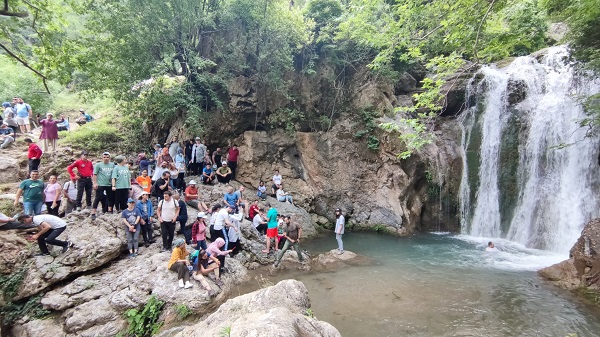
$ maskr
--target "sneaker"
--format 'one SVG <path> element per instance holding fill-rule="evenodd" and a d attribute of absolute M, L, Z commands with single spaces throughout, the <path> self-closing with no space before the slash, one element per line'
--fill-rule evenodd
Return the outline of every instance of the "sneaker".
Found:
<path fill-rule="evenodd" d="M 162 253 L 166 251 L 166 250 L 163 246 L 160 250 L 160 253 Z"/>
<path fill-rule="evenodd" d="M 223 287 L 224 284 L 222 280 L 221 279 L 218 279 L 214 280 L 215 284 L 220 287 Z"/>
<path fill-rule="evenodd" d="M 179 283 L 179 286 L 180 288 L 184 288 L 184 283 L 183 279 L 180 279 L 178 285 Z"/>
<path fill-rule="evenodd" d="M 134 253 L 130 253 L 129 256 L 129 258 L 132 258 L 136 256 Z"/>
<path fill-rule="evenodd" d="M 274 263 L 273 266 L 274 268 L 278 268 L 278 264 L 276 263 Z"/>
<path fill-rule="evenodd" d="M 338 255 L 340 255 L 344 254 L 344 251 L 342 250 L 341 249 L 338 253 Z"/>
<path fill-rule="evenodd" d="M 147 242 L 145 243 L 144 244 L 144 245 L 146 248 L 149 247 L 150 244 Z"/>
<path fill-rule="evenodd" d="M 184 288 L 187 289 L 193 287 L 193 283 L 192 285 L 189 281 L 185 283 Z"/>
<path fill-rule="evenodd" d="M 70 248 L 72 245 L 73 244 L 69 241 L 67 241 L 67 245 L 62 248 L 62 253 L 64 253 L 68 252 Z"/>
<path fill-rule="evenodd" d="M 92 221 L 95 221 L 96 219 L 96 214 L 92 214 L 91 217 Z"/>
<path fill-rule="evenodd" d="M 76 210 L 76 211 L 80 212 L 81 211 L 81 207 L 77 207 Z"/>

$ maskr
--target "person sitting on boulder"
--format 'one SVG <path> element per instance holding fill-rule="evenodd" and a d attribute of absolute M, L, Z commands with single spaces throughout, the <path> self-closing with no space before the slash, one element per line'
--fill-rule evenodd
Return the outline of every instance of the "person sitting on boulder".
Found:
<path fill-rule="evenodd" d="M 276 193 L 277 199 L 278 201 L 283 202 L 288 202 L 293 205 L 294 205 L 292 196 L 291 196 L 286 192 L 283 189 L 283 185 L 281 184 L 277 186 L 278 188 Z"/>
<path fill-rule="evenodd" d="M 32 223 L 36 225 L 38 229 L 38 233 L 28 238 L 28 240 L 33 241 L 37 240 L 40 251 L 41 252 L 35 255 L 39 256 L 48 255 L 50 254 L 48 249 L 47 244 L 62 246 L 62 253 L 66 253 L 74 245 L 69 241 L 62 241 L 56 238 L 67 228 L 67 223 L 58 217 L 53 215 L 47 214 L 31 216 L 27 214 L 24 214 L 18 217 L 18 221 L 26 225 L 32 224 Z"/>
<path fill-rule="evenodd" d="M 83 108 L 82 108 L 78 111 L 80 111 L 80 116 L 74 121 L 79 125 L 83 125 L 92 121 L 93 119 L 93 117 L 91 115 L 87 114 Z"/>
<path fill-rule="evenodd" d="M 200 198 L 199 192 L 196 186 L 196 181 L 191 179 L 185 190 L 185 202 L 192 207 L 204 212 L 210 213 L 210 210 L 204 202 Z"/>
<path fill-rule="evenodd" d="M 253 220 L 255 215 L 259 212 L 258 200 L 254 200 L 249 208 L 248 215 L 248 220 L 252 221 Z"/>
<path fill-rule="evenodd" d="M 203 184 L 209 185 L 210 184 L 214 181 L 215 176 L 215 172 L 213 171 L 211 163 L 207 163 L 202 171 L 202 180 Z"/>
<path fill-rule="evenodd" d="M 223 238 L 219 237 L 216 240 L 209 245 L 206 251 L 212 256 L 214 256 L 218 259 L 220 263 L 219 268 L 220 273 L 222 273 L 225 265 L 225 256 L 231 253 L 232 251 L 233 250 L 228 250 L 222 251 L 221 248 L 226 245 L 225 244 L 225 240 Z"/>
<path fill-rule="evenodd" d="M 57 121 L 57 130 L 60 131 L 68 131 L 69 129 L 69 123 L 67 119 L 65 118 L 63 114 L 61 114 L 59 119 Z"/>
<path fill-rule="evenodd" d="M 253 219 L 253 225 L 259 234 L 266 235 L 267 227 L 267 221 L 264 214 L 264 209 L 261 208 L 254 216 Z"/>
<path fill-rule="evenodd" d="M 224 195 L 223 199 L 225 204 L 229 206 L 237 212 L 237 211 L 239 204 L 239 194 L 234 193 L 234 189 L 232 185 L 227 187 L 227 191 Z"/>
<path fill-rule="evenodd" d="M 2 117 L 3 117 L 3 122 L 5 122 L 14 130 L 20 130 L 18 124 L 16 120 L 16 116 L 15 112 L 11 106 L 12 105 L 8 102 L 4 102 L 2 105 L 4 109 Z"/>
<path fill-rule="evenodd" d="M 209 291 L 209 295 L 213 297 L 214 293 L 213 290 L 203 277 L 208 276 L 211 272 L 215 274 L 214 282 L 220 287 L 224 286 L 222 281 L 221 281 L 219 272 L 220 262 L 217 258 L 211 255 L 204 249 L 199 251 L 195 267 L 194 279 L 198 281 L 202 284 L 203 288 Z"/>
<path fill-rule="evenodd" d="M 265 201 L 267 196 L 266 191 L 266 187 L 264 181 L 261 180 L 257 189 L 257 196 L 264 201 Z"/>
<path fill-rule="evenodd" d="M 232 173 L 231 169 L 227 166 L 227 162 L 223 160 L 222 165 L 222 166 L 217 169 L 216 174 L 218 182 L 221 183 L 225 184 L 229 183 L 232 177 Z"/>
<path fill-rule="evenodd" d="M 188 268 L 191 264 L 188 258 L 188 252 L 186 248 L 185 241 L 182 239 L 176 239 L 173 243 L 174 246 L 168 266 L 168 270 L 174 271 L 178 273 L 178 284 L 180 288 L 191 288 L 193 285 L 189 282 L 190 274 Z"/>
<path fill-rule="evenodd" d="M 14 142 L 16 138 L 16 135 L 15 130 L 8 126 L 10 125 L 5 121 L 1 123 L 0 130 L 0 149 L 4 149 Z"/>

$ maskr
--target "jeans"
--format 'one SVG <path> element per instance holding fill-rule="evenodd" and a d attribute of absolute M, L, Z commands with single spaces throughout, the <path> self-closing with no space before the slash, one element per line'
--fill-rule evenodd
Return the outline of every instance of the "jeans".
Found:
<path fill-rule="evenodd" d="M 299 244 L 297 241 L 293 243 L 292 244 L 290 240 L 286 240 L 282 249 L 280 249 L 279 254 L 278 254 L 275 262 L 275 266 L 278 266 L 281 259 L 283 255 L 290 247 L 291 246 L 293 246 L 297 253 L 299 261 L 302 262 L 303 258 L 301 254 Z"/>
<path fill-rule="evenodd" d="M 267 195 L 266 193 L 263 193 L 259 191 L 258 193 L 257 191 L 257 196 L 262 199 L 266 199 Z"/>
<path fill-rule="evenodd" d="M 162 222 L 161 223 L 161 233 L 163 245 L 163 248 L 166 249 L 171 250 L 175 232 L 175 222 L 164 221 Z"/>
<path fill-rule="evenodd" d="M 283 202 L 289 201 L 289 202 L 293 204 L 293 201 L 292 196 L 286 195 L 282 197 L 277 197 L 278 201 Z"/>
<path fill-rule="evenodd" d="M 180 232 L 184 235 L 186 243 L 189 244 L 191 243 L 191 228 L 192 227 L 188 228 L 186 226 L 188 220 L 188 216 L 184 217 L 180 216 L 176 219 L 180 224 Z"/>
<path fill-rule="evenodd" d="M 199 250 L 203 249 L 206 250 L 207 248 L 206 240 L 199 240 L 201 241 L 197 241 L 197 245 L 196 249 Z"/>
<path fill-rule="evenodd" d="M 90 177 L 81 177 L 78 182 L 77 187 L 77 193 L 76 206 L 78 207 L 82 207 L 82 201 L 84 190 L 86 194 L 86 206 L 92 206 L 91 198 L 92 190 L 93 185 Z"/>
<path fill-rule="evenodd" d="M 14 142 L 14 138 L 11 136 L 5 136 L 4 140 L 0 146 L 0 149 L 4 149 L 5 148 L 9 145 Z"/>
<path fill-rule="evenodd" d="M 47 246 L 49 244 L 64 247 L 68 246 L 68 242 L 55 239 L 66 229 L 67 226 L 56 229 L 51 229 L 39 237 L 37 241 L 40 249 L 41 253 L 45 254 L 49 253 Z"/>
<path fill-rule="evenodd" d="M 41 214 L 41 210 L 43 203 L 42 201 L 36 202 L 31 202 L 27 201 L 29 202 L 23 202 L 24 209 L 24 213 L 30 215 L 30 216 L 37 215 Z"/>
<path fill-rule="evenodd" d="M 338 250 L 342 251 L 342 252 L 344 251 L 342 238 L 342 234 L 336 234 L 336 238 L 338 245 Z"/>
<path fill-rule="evenodd" d="M 128 227 L 127 229 L 126 227 L 126 236 L 128 248 L 131 253 L 131 251 L 136 252 L 138 249 L 139 240 L 139 236 L 141 229 L 139 223 L 135 228 L 136 232 L 131 232 Z"/>

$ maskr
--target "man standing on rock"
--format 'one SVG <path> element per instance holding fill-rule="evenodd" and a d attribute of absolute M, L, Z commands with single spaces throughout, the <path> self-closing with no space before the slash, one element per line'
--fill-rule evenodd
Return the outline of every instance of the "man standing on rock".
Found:
<path fill-rule="evenodd" d="M 335 227 L 336 239 L 338 243 L 338 250 L 340 255 L 344 253 L 343 243 L 342 238 L 343 233 L 344 235 L 345 223 L 345 219 L 343 215 L 342 214 L 342 210 L 338 208 L 335 212 L 336 218 L 336 223 Z"/>
<path fill-rule="evenodd" d="M 30 172 L 30 179 L 23 180 L 20 184 L 15 197 L 14 206 L 17 207 L 19 203 L 19 198 L 23 195 L 23 204 L 25 213 L 31 216 L 41 214 L 41 210 L 44 200 L 44 181 L 39 179 L 39 173 L 36 169 Z"/>
<path fill-rule="evenodd" d="M 232 179 L 233 181 L 236 177 L 237 167 L 237 165 L 239 154 L 239 149 L 237 148 L 237 144 L 233 144 L 233 145 L 229 150 L 227 156 L 227 164 L 230 168 L 232 172 L 231 180 Z"/>
<path fill-rule="evenodd" d="M 87 151 L 82 151 L 79 159 L 77 160 L 67 167 L 67 170 L 72 180 L 73 178 L 78 179 L 77 189 L 78 187 L 77 197 L 76 201 L 77 211 L 81 211 L 83 194 L 85 190 L 86 196 L 86 206 L 88 207 L 92 206 L 91 197 L 93 185 L 92 180 L 92 176 L 94 172 L 93 165 L 91 161 L 87 159 L 88 153 Z M 73 171 L 74 168 L 76 168 L 79 174 L 79 178 Z"/>
<path fill-rule="evenodd" d="M 62 246 L 62 253 L 66 253 L 72 246 L 72 242 L 58 240 L 57 237 L 67 228 L 67 223 L 63 220 L 56 216 L 47 214 L 32 216 L 25 214 L 18 217 L 18 221 L 26 225 L 35 224 L 38 228 L 39 232 L 36 234 L 31 236 L 28 240 L 37 240 L 40 249 L 40 253 L 36 254 L 38 256 L 49 255 L 47 244 Z"/>
<path fill-rule="evenodd" d="M 269 254 L 270 251 L 271 239 L 276 239 L 278 232 L 278 222 L 277 218 L 278 214 L 277 210 L 268 203 L 266 203 L 265 206 L 268 210 L 267 215 L 267 220 L 266 245 L 266 249 L 261 252 Z M 275 250 L 277 250 L 277 246 L 275 242 Z"/>
<path fill-rule="evenodd" d="M 171 191 L 165 191 L 163 196 L 164 198 L 163 200 L 159 201 L 158 205 L 157 210 L 158 219 L 161 224 L 161 234 L 163 243 L 163 247 L 160 252 L 163 252 L 167 250 L 171 251 L 175 232 L 175 223 L 179 214 L 179 206 L 178 202 L 173 199 Z"/>
<path fill-rule="evenodd" d="M 102 209 L 103 213 L 112 213 L 114 202 L 114 193 L 112 189 L 112 184 L 111 179 L 113 170 L 115 165 L 111 160 L 111 156 L 109 152 L 104 152 L 102 156 L 102 162 L 95 164 L 93 172 L 93 188 L 96 192 L 91 211 L 92 220 L 96 220 L 96 209 L 99 202 L 102 202 Z"/>
<path fill-rule="evenodd" d="M 284 236 L 286 240 L 283 247 L 277 256 L 274 266 L 276 268 L 278 267 L 281 259 L 287 250 L 292 246 L 293 246 L 297 253 L 299 261 L 303 263 L 303 258 L 299 248 L 300 238 L 302 234 L 302 229 L 300 225 L 296 222 L 291 222 L 291 216 L 287 215 L 284 220 L 286 225 L 285 228 Z"/>
<path fill-rule="evenodd" d="M 206 146 L 202 142 L 201 137 L 195 137 L 195 143 L 192 147 L 192 151 L 190 160 L 189 164 L 191 173 L 193 175 L 197 175 L 201 174 L 201 172 L 204 166 L 204 158 L 206 155 Z"/>
<path fill-rule="evenodd" d="M 179 193 L 175 191 L 173 193 L 173 197 L 178 204 L 179 208 L 179 212 L 176 221 L 178 221 L 180 225 L 180 230 L 178 234 L 183 234 L 187 244 L 192 244 L 191 235 L 191 228 L 187 228 L 188 216 L 186 203 L 182 200 Z"/>
<path fill-rule="evenodd" d="M 34 143 L 32 139 L 28 138 L 23 139 L 27 145 L 28 143 L 28 162 L 29 170 L 30 174 L 32 170 L 38 170 L 43 153 L 41 149 L 38 145 Z"/>

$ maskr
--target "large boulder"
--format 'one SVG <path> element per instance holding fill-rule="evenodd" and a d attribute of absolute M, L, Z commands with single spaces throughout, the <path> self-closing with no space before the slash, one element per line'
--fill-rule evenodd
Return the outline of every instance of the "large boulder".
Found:
<path fill-rule="evenodd" d="M 310 302 L 307 289 L 301 282 L 293 280 L 284 280 L 273 286 L 231 299 L 226 302 L 215 312 L 201 322 L 186 328 L 175 336 L 181 337 L 192 336 L 220 336 L 226 331 L 226 336 L 297 337 L 324 336 L 336 337 L 341 335 L 333 326 L 328 323 L 320 321 L 310 315 Z"/>

